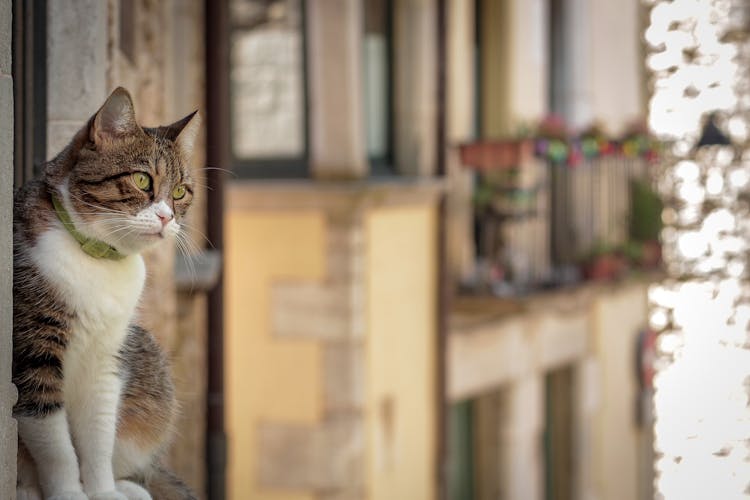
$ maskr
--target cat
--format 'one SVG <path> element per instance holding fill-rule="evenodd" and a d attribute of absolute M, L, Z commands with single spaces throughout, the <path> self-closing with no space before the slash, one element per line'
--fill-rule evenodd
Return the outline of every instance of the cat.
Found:
<path fill-rule="evenodd" d="M 18 190 L 14 198 L 13 355 L 13 379 L 19 394 L 13 413 L 18 423 L 19 439 L 17 500 L 164 500 L 196 498 L 183 482 L 160 465 L 159 456 L 165 450 L 176 411 L 175 397 L 166 359 L 152 335 L 135 324 L 134 316 L 147 273 L 140 252 L 176 234 L 192 200 L 193 184 L 187 164 L 200 123 L 197 111 L 168 126 L 149 128 L 138 126 L 131 97 L 125 89 L 117 88 L 63 151 L 45 165 L 41 177 Z"/>

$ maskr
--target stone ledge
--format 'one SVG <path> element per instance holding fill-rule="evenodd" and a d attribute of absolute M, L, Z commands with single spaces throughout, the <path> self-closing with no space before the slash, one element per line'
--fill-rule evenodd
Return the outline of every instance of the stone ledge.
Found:
<path fill-rule="evenodd" d="M 663 275 L 657 272 L 628 278 L 618 282 L 586 282 L 579 285 L 534 293 L 524 297 L 514 298 L 503 298 L 491 296 L 459 296 L 454 299 L 450 319 L 450 329 L 451 333 L 470 332 L 479 327 L 483 328 L 491 324 L 500 324 L 512 318 L 523 317 L 530 313 L 543 314 L 553 311 L 561 314 L 578 312 L 587 308 L 597 299 L 603 296 L 610 296 L 628 291 L 632 288 L 642 288 L 658 282 Z"/>
<path fill-rule="evenodd" d="M 384 179 L 370 179 L 359 181 L 343 181 L 339 182 L 307 180 L 236 180 L 229 183 L 226 192 L 226 210 L 293 210 L 314 209 L 351 212 L 366 208 L 385 206 L 405 206 L 435 203 L 445 190 L 445 184 L 443 180 L 435 178 L 403 178 L 396 177 Z"/>
<path fill-rule="evenodd" d="M 521 380 L 528 374 L 548 371 L 565 365 L 584 361 L 590 357 L 596 348 L 597 328 L 594 324 L 598 304 L 638 290 L 643 292 L 636 295 L 646 301 L 648 284 L 656 280 L 655 276 L 607 284 L 593 283 L 570 289 L 549 292 L 514 301 L 509 306 L 507 300 L 484 298 L 460 299 L 454 309 L 447 344 L 446 361 L 449 378 L 447 382 L 447 398 L 452 401 L 473 397 L 514 381 Z"/>

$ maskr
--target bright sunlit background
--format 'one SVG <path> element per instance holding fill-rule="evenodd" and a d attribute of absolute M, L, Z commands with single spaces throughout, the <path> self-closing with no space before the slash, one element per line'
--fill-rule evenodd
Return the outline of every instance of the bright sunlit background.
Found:
<path fill-rule="evenodd" d="M 667 499 L 748 498 L 750 419 L 748 396 L 750 373 L 747 327 L 750 316 L 750 294 L 746 264 L 748 245 L 747 199 L 743 197 L 749 180 L 750 157 L 743 147 L 748 135 L 747 39 L 741 33 L 748 19 L 746 2 L 678 0 L 655 2 L 645 36 L 650 52 L 646 62 L 652 73 L 653 92 L 649 112 L 649 123 L 653 130 L 671 142 L 671 155 L 659 183 L 668 205 L 663 214 L 665 228 L 662 234 L 668 278 L 650 290 L 650 327 L 661 333 L 658 341 L 659 363 L 655 382 L 655 403 L 656 493 Z M 696 147 L 707 116 L 713 112 L 716 126 L 723 131 L 732 144 Z"/>

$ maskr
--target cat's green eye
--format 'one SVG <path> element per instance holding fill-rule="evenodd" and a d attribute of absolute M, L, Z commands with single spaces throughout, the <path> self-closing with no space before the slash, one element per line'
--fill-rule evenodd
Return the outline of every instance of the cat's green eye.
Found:
<path fill-rule="evenodd" d="M 147 191 L 151 189 L 152 182 L 151 178 L 148 174 L 141 172 L 136 172 L 131 175 L 137 187 L 142 190 Z"/>
<path fill-rule="evenodd" d="M 172 194 L 173 199 L 177 200 L 181 199 L 185 196 L 186 192 L 186 188 L 185 185 L 178 185 L 173 189 Z"/>

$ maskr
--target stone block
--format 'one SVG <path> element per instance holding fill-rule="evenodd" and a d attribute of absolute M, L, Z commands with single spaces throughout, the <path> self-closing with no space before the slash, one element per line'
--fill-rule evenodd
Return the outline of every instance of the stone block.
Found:
<path fill-rule="evenodd" d="M 364 406 L 364 396 L 365 384 L 364 375 L 365 363 L 363 346 L 357 342 L 338 342 L 324 344 L 324 382 L 324 407 L 327 414 L 338 412 L 354 412 L 361 411 Z"/>
<path fill-rule="evenodd" d="M 327 275 L 330 281 L 337 283 L 350 282 L 361 283 L 364 275 L 364 255 L 365 248 L 363 231 L 361 227 L 348 225 L 341 227 L 331 224 L 327 234 L 328 240 L 327 244 L 328 256 L 328 262 Z"/>
<path fill-rule="evenodd" d="M 13 174 L 13 103 L 12 80 L 9 76 L 0 76 L 0 498 L 13 498 L 15 490 L 16 455 L 17 435 L 16 423 L 12 416 L 12 409 L 17 397 L 15 387 L 11 383 L 12 281 L 12 198 Z M 4 20 L 9 13 L 10 1 L 0 0 L 0 19 Z M 10 51 L 9 47 L 1 46 L 0 53 L 5 57 Z M 5 28 L 0 28 L 1 33 Z"/>
<path fill-rule="evenodd" d="M 12 37 L 12 4 L 11 0 L 0 0 L 0 75 L 11 75 L 11 63 L 12 57 L 11 53 Z"/>
<path fill-rule="evenodd" d="M 65 147 L 66 147 L 73 137 L 80 129 L 84 124 L 86 120 L 74 121 L 55 121 L 49 120 L 47 124 L 47 160 L 53 158 Z"/>
<path fill-rule="evenodd" d="M 3 204 L 6 201 L 5 194 L 12 196 L 13 166 L 13 128 L 14 124 L 13 93 L 13 82 L 11 77 L 6 75 L 0 75 L 0 186 L 7 187 L 8 193 L 3 193 Z M 10 226 L 3 225 L 2 228 L 10 231 Z M 10 211 L 10 203 L 6 208 Z M 0 222 L 6 222 L 3 218 Z"/>
<path fill-rule="evenodd" d="M 528 326 L 523 319 L 513 319 L 492 324 L 492 323 L 469 330 L 452 333 L 448 339 L 447 360 L 449 377 L 447 382 L 449 399 L 457 401 L 483 393 L 535 369 L 535 354 L 532 343 L 527 332 Z"/>
<path fill-rule="evenodd" d="M 301 489 L 323 491 L 327 493 L 359 487 L 363 484 L 364 462 L 364 434 L 362 418 L 349 416 L 325 421 L 320 426 L 308 426 L 280 423 L 262 423 L 258 430 L 259 437 L 257 455 L 259 462 L 258 478 L 261 488 L 274 489 Z"/>
<path fill-rule="evenodd" d="M 352 336 L 352 323 L 350 319 L 352 313 L 351 300 L 352 287 L 345 285 L 326 285 L 297 282 L 295 283 L 279 283 L 274 286 L 272 292 L 272 308 L 271 317 L 273 334 L 282 337 L 314 338 L 323 339 L 344 339 Z"/>
<path fill-rule="evenodd" d="M 107 89 L 106 76 L 108 67 L 107 52 L 107 13 L 108 3 L 97 0 L 57 0 L 47 3 L 48 24 L 47 65 L 49 95 L 48 100 L 48 117 L 49 121 L 60 120 L 85 120 L 101 105 L 111 89 Z"/>
<path fill-rule="evenodd" d="M 15 419 L 11 418 L 12 409 L 16 399 L 16 390 L 14 385 L 8 382 L 2 384 L 2 388 L 0 388 L 0 498 L 14 498 L 16 478 L 17 446 L 17 425 Z"/>
<path fill-rule="evenodd" d="M 13 98 L 12 79 L 8 76 L 0 76 L 0 133 L 0 341 L 8 343 L 0 345 L 0 390 L 4 390 L 3 381 L 11 379 L 11 366 L 10 343 L 12 324 L 12 257 L 12 229 L 13 143 Z"/>
<path fill-rule="evenodd" d="M 535 331 L 535 339 L 538 355 L 538 362 L 543 370 L 552 370 L 576 362 L 585 357 L 589 349 L 588 340 L 591 327 L 589 311 L 583 310 L 576 313 L 548 315 L 538 319 L 532 327 Z"/>

